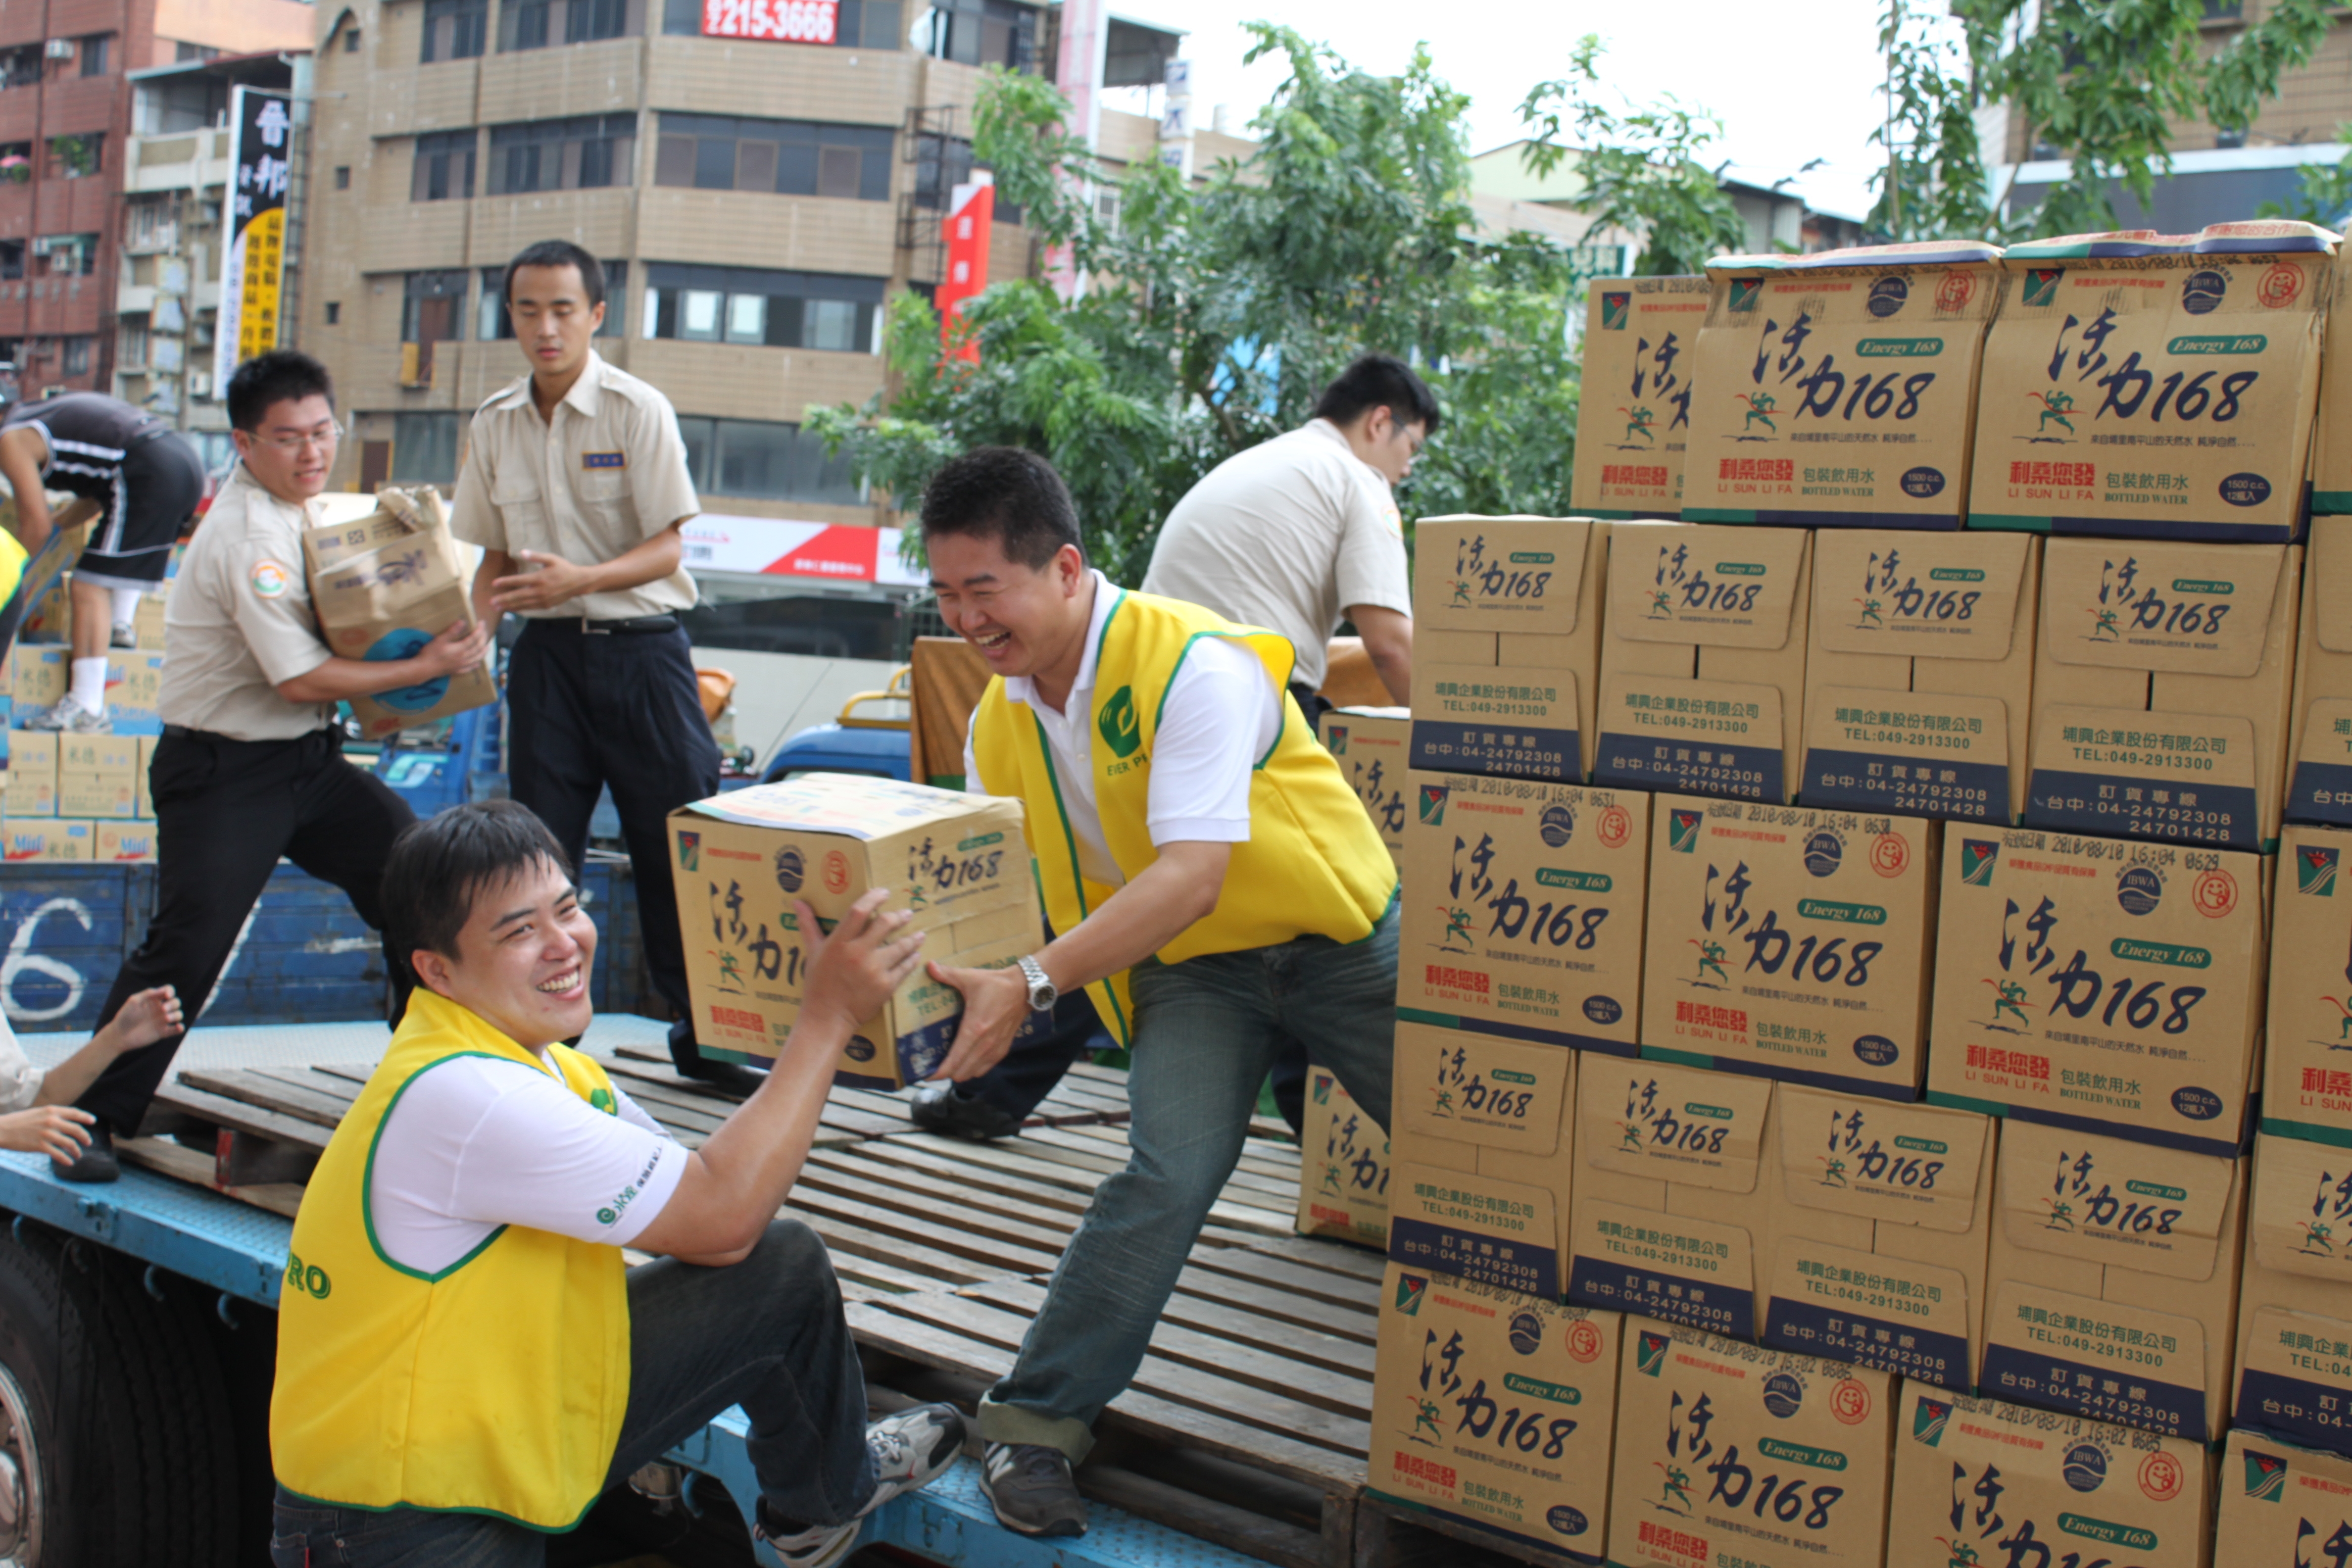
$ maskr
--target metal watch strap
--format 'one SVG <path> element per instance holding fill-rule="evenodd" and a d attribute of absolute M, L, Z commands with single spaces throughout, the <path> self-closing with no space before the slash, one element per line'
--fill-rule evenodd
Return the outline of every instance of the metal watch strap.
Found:
<path fill-rule="evenodd" d="M 1050 1010 L 1058 999 L 1058 992 L 1041 964 L 1034 955 L 1024 955 L 1016 962 L 1026 984 L 1029 1005 L 1033 1011 L 1042 1012 Z M 1045 1000 L 1040 1001 L 1041 993 Z"/>

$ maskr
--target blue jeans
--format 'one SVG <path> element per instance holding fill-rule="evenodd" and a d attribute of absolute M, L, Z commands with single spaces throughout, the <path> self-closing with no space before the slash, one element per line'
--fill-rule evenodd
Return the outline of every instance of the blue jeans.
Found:
<path fill-rule="evenodd" d="M 866 1441 L 866 1386 L 828 1256 L 816 1235 L 796 1220 L 777 1219 L 748 1258 L 724 1268 L 704 1268 L 665 1258 L 630 1270 L 631 1384 L 624 1425 L 604 1483 L 609 1490 L 739 1403 L 751 1420 L 748 1451 L 772 1513 L 804 1523 L 835 1523 L 855 1518 L 877 1486 Z M 542 1568 L 548 1535 L 519 1523 L 472 1514 L 396 1508 L 379 1511 L 320 1505 L 279 1489 L 270 1554 L 274 1568 Z"/>
<path fill-rule="evenodd" d="M 1132 1379 L 1208 1211 L 1237 1163 L 1259 1090 L 1278 1051 L 1294 1043 L 1337 1075 L 1366 1112 L 1385 1130 L 1389 1120 L 1397 971 L 1397 915 L 1393 906 L 1369 937 L 1348 945 L 1319 937 L 1169 964 L 1149 960 L 1131 972 L 1134 1011 L 1129 1163 L 1099 1188 L 1062 1258 L 1013 1371 L 989 1392 L 980 1409 L 979 1430 L 986 1440 L 1053 1446 L 1077 1462 L 1091 1448 L 1093 1421 Z"/>

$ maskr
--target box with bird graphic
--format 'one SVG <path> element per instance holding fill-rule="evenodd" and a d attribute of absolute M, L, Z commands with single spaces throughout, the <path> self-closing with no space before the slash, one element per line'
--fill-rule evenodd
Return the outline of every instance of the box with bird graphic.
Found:
<path fill-rule="evenodd" d="M 1300 1142 L 1300 1173 L 1296 1226 L 1300 1235 L 1329 1237 L 1379 1248 L 1387 1246 L 1389 1228 L 1390 1151 L 1388 1140 L 1329 1068 L 1309 1065 Z"/>
<path fill-rule="evenodd" d="M 2312 1447 L 2352 1458 L 2352 1173 L 2341 1147 L 2265 1134 L 2255 1138 L 2238 1321 L 2231 1421 Z"/>
<path fill-rule="evenodd" d="M 1580 514 L 1609 519 L 1675 519 L 1679 513 L 1699 332 L 1708 308 L 1708 280 L 1703 276 L 1594 279 L 1590 284 L 1581 348 L 1580 404 L 1570 505 Z"/>
<path fill-rule="evenodd" d="M 2264 1035 L 2261 1123 L 2263 1131 L 2352 1149 L 2352 878 L 2347 878 L 2344 857 L 2352 851 L 2352 829 L 2291 825 L 2284 832 L 2275 881 Z"/>
<path fill-rule="evenodd" d="M 2225 1565 L 2333 1568 L 2336 1561 L 2352 1562 L 2352 1460 L 2279 1441 L 2242 1426 L 2231 1432 L 2220 1466 L 2217 1539 L 2231 1543 Z"/>

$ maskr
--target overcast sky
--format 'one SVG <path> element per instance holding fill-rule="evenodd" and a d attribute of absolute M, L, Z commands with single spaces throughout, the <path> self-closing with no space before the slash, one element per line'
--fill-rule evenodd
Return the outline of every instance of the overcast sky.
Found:
<path fill-rule="evenodd" d="M 1795 186 L 1818 206 L 1859 216 L 1867 210 L 1874 149 L 1866 140 L 1883 109 L 1875 37 L 1879 0 L 1812 0 L 1800 7 L 1761 11 L 1733 0 L 1637 0 L 1608 6 L 1514 0 L 1460 0 L 1437 4 L 1379 0 L 1109 0 L 1112 13 L 1191 31 L 1184 52 L 1193 62 L 1195 121 L 1206 127 L 1214 104 L 1231 104 L 1235 131 L 1265 102 L 1285 74 L 1272 60 L 1244 71 L 1244 21 L 1276 19 L 1334 47 L 1353 65 L 1385 73 L 1402 70 L 1417 40 L 1430 44 L 1437 73 L 1469 94 L 1473 153 L 1518 138 L 1515 109 L 1534 82 L 1565 74 L 1577 39 L 1596 31 L 1608 42 L 1608 78 L 1642 103 L 1668 92 L 1725 121 L 1725 155 L 1767 184 L 1819 157 L 1827 162 Z M 1113 107 L 1141 107 L 1113 94 Z"/>

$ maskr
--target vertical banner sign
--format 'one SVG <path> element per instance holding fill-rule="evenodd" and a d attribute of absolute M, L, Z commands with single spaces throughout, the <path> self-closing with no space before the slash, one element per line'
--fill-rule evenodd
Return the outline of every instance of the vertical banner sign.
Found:
<path fill-rule="evenodd" d="M 215 331 L 215 384 L 224 388 L 238 363 L 278 345 L 283 277 L 286 201 L 290 176 L 291 120 L 288 97 L 241 86 L 232 89 L 230 211 L 226 216 L 219 310 Z"/>
<path fill-rule="evenodd" d="M 707 37 L 823 45 L 835 44 L 839 0 L 703 0 L 703 34 Z"/>
<path fill-rule="evenodd" d="M 957 343 L 953 332 L 963 303 L 987 288 L 993 206 L 992 175 L 983 171 L 953 188 L 946 226 L 945 274 L 936 293 L 944 350 L 949 357 L 978 363 L 978 344 L 969 340 Z"/>

